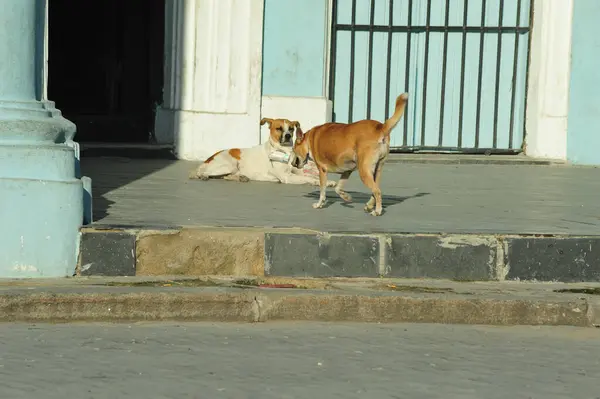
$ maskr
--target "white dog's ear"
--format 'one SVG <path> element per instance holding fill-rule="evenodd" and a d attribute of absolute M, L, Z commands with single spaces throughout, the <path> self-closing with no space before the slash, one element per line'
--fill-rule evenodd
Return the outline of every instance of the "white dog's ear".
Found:
<path fill-rule="evenodd" d="M 270 128 L 273 121 L 273 119 L 269 118 L 262 118 L 260 122 L 261 127 L 263 124 L 268 123 Z"/>

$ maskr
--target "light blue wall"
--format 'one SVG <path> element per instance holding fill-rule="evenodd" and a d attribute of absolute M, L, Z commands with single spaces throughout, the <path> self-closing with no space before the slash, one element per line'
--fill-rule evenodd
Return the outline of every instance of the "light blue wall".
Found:
<path fill-rule="evenodd" d="M 568 119 L 567 156 L 569 161 L 580 164 L 600 164 L 600 98 L 598 94 L 600 86 L 600 37 L 597 33 L 598 20 L 600 16 L 600 0 L 575 0 L 574 6 L 571 67 L 570 102 Z"/>
<path fill-rule="evenodd" d="M 284 96 L 323 97 L 324 62 L 326 30 L 327 0 L 265 0 L 263 59 L 263 76 L 262 89 L 263 95 Z"/>

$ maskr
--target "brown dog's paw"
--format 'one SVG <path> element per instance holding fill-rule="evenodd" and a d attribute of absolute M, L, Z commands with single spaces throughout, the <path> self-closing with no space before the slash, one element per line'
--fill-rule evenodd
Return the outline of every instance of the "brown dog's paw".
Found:
<path fill-rule="evenodd" d="M 313 205 L 311 206 L 315 209 L 319 209 L 323 208 L 323 207 L 325 203 L 324 201 L 322 202 L 320 201 L 316 203 L 311 204 Z"/>
<path fill-rule="evenodd" d="M 341 191 L 342 192 L 338 192 L 338 194 L 343 201 L 348 202 L 352 202 L 352 197 L 348 193 Z"/>

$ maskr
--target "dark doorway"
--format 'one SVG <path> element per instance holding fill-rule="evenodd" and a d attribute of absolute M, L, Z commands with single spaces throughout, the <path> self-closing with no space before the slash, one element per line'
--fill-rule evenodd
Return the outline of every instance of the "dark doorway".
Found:
<path fill-rule="evenodd" d="M 77 125 L 76 140 L 80 142 L 147 143 L 152 141 L 156 105 L 161 103 L 163 82 L 164 26 L 165 0 L 104 0 L 96 2 L 77 0 L 50 0 L 49 5 L 48 98 L 54 101 L 65 117 Z"/>

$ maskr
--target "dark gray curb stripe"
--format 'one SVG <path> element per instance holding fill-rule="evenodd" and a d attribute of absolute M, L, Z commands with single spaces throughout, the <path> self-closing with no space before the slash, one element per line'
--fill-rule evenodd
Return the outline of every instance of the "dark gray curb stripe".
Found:
<path fill-rule="evenodd" d="M 137 238 L 136 233 L 116 231 L 100 231 L 94 232 L 84 231 L 81 236 L 78 271 L 78 275 L 87 276 L 95 275 L 100 276 L 134 276 L 136 269 L 136 242 Z"/>
<path fill-rule="evenodd" d="M 499 280 L 522 280 L 576 282 L 600 282 L 600 237 L 576 236 L 537 237 L 533 236 L 456 235 L 386 234 L 333 234 L 313 232 L 287 233 L 285 229 L 271 229 L 264 232 L 264 273 L 269 276 L 296 277 L 378 277 L 451 279 L 476 281 Z M 82 232 L 79 273 L 85 275 L 123 276 L 135 274 L 137 238 L 147 229 L 94 229 L 86 228 Z M 200 228 L 196 230 L 225 231 L 229 229 Z"/>
<path fill-rule="evenodd" d="M 587 281 L 592 282 L 600 281 L 600 238 L 594 237 L 545 238 L 512 238 L 506 239 L 507 250 L 505 260 L 507 267 L 507 279 L 512 280 L 518 279 L 527 280 L 573 282 Z"/>
<path fill-rule="evenodd" d="M 380 246 L 378 237 L 353 235 L 307 234 L 291 234 L 265 233 L 265 274 L 273 276 L 304 277 L 376 277 L 380 275 Z"/>

